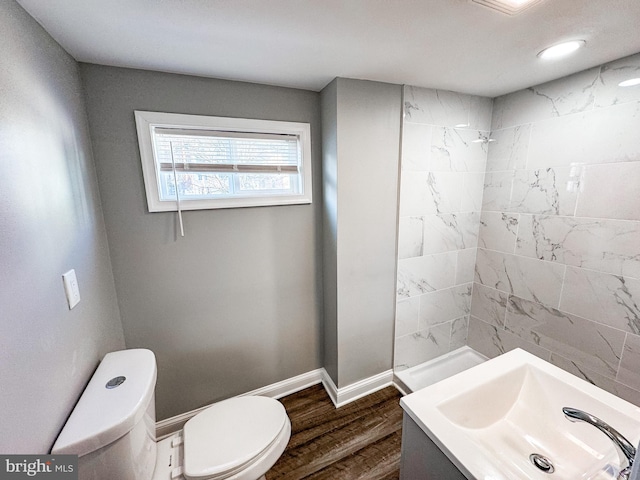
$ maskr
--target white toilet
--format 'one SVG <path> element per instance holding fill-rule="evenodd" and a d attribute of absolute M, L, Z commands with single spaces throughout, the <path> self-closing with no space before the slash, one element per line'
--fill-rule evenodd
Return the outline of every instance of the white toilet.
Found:
<path fill-rule="evenodd" d="M 183 430 L 159 442 L 155 438 L 155 387 L 157 371 L 155 357 L 151 351 L 141 348 L 108 353 L 101 362 L 52 448 L 52 454 L 78 454 L 79 480 L 109 479 L 128 480 L 260 480 L 282 454 L 290 438 L 291 424 L 282 403 L 270 398 L 255 396 L 238 397 L 216 403 L 198 414 L 187 422 Z"/>

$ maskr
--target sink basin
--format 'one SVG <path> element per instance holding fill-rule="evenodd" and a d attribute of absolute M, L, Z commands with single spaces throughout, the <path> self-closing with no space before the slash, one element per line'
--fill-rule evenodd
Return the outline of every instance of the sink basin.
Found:
<path fill-rule="evenodd" d="M 405 397 L 400 401 L 404 410 L 460 471 L 468 479 L 491 480 L 537 479 L 554 480 L 615 479 L 619 471 L 627 465 L 626 459 L 611 440 L 593 426 L 583 422 L 571 422 L 563 414 L 562 407 L 573 407 L 595 415 L 623 434 L 635 446 L 640 439 L 640 408 L 635 406 L 520 349 L 516 349 Z M 555 469 L 553 473 L 544 472 L 534 465 L 530 458 L 533 453 L 550 459 Z"/>

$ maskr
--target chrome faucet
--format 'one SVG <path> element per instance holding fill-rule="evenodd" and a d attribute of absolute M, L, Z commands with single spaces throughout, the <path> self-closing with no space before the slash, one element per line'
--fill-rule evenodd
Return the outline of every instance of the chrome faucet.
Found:
<path fill-rule="evenodd" d="M 562 410 L 566 417 L 572 421 L 583 421 L 594 426 L 612 440 L 621 450 L 627 459 L 628 463 L 627 467 L 620 471 L 618 478 L 627 480 L 629 478 L 636 453 L 636 448 L 621 434 L 609 425 L 598 418 L 588 413 L 581 410 L 569 407 L 563 407 Z"/>

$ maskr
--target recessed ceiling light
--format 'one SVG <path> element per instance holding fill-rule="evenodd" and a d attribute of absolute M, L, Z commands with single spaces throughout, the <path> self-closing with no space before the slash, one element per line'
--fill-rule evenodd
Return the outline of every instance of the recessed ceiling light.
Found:
<path fill-rule="evenodd" d="M 638 78 L 634 78 L 623 81 L 618 84 L 618 85 L 622 87 L 626 87 L 640 85 L 640 77 Z"/>
<path fill-rule="evenodd" d="M 541 1 L 543 0 L 473 0 L 474 2 L 504 13 L 511 15 L 515 15 Z"/>
<path fill-rule="evenodd" d="M 538 57 L 545 59 L 553 59 L 562 57 L 567 55 L 577 50 L 585 45 L 587 41 L 581 40 L 574 40 L 557 44 L 547 48 L 538 53 Z"/>

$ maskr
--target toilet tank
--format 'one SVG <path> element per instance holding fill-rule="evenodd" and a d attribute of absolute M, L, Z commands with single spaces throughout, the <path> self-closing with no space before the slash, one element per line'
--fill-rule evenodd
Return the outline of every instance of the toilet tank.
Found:
<path fill-rule="evenodd" d="M 80 480 L 101 480 L 110 479 L 133 480 L 148 480 L 152 478 L 156 460 L 155 415 L 155 388 L 157 373 L 156 360 L 152 351 L 144 349 L 132 349 L 108 353 L 97 368 L 52 448 L 51 454 L 75 454 L 79 456 L 78 463 Z"/>

